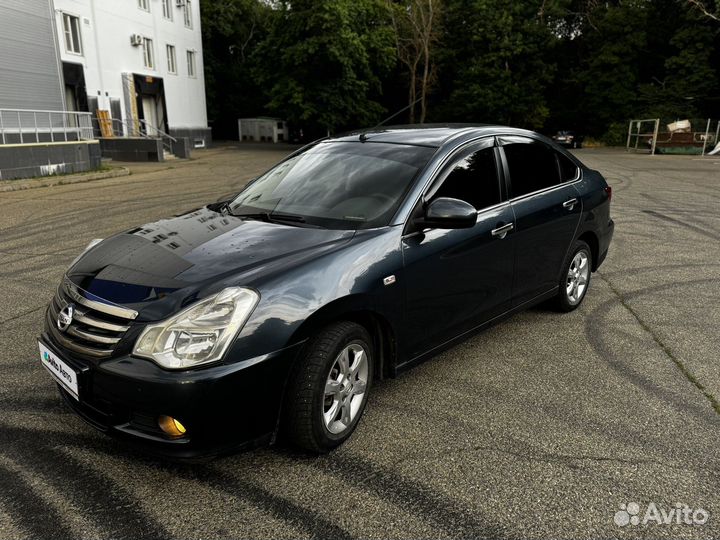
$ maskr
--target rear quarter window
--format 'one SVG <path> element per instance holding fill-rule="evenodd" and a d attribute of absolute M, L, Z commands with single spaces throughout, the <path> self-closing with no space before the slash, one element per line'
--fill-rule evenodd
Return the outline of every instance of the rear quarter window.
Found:
<path fill-rule="evenodd" d="M 579 174 L 579 169 L 577 165 L 573 162 L 568 157 L 563 154 L 558 152 L 557 157 L 560 170 L 561 181 L 564 182 L 575 180 Z"/>

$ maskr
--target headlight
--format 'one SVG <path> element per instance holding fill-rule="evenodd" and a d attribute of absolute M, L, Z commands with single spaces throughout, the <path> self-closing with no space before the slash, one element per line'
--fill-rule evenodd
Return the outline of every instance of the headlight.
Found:
<path fill-rule="evenodd" d="M 102 239 L 94 239 L 90 241 L 90 242 L 84 249 L 72 262 L 69 266 L 69 268 L 70 268 L 75 265 L 82 256 L 91 249 L 98 244 L 104 240 Z"/>
<path fill-rule="evenodd" d="M 165 321 L 147 326 L 138 339 L 133 350 L 133 355 L 150 359 L 169 369 L 183 369 L 220 360 L 239 330 L 243 327 L 259 300 L 259 294 L 251 289 L 236 287 L 230 287 L 211 297 L 201 300 Z"/>

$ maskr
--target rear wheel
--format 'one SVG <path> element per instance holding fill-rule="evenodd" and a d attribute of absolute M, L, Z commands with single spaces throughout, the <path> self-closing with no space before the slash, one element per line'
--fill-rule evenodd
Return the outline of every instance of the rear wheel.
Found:
<path fill-rule="evenodd" d="M 284 417 L 284 428 L 289 441 L 297 447 L 313 452 L 326 452 L 342 444 L 353 432 L 364 410 L 373 375 L 372 339 L 364 327 L 352 322 L 342 321 L 327 327 L 308 343 L 299 361 L 289 385 Z"/>
<path fill-rule="evenodd" d="M 590 284 L 592 263 L 592 251 L 586 242 L 582 241 L 577 241 L 574 245 L 563 267 L 563 271 L 561 275 L 558 294 L 556 298 L 556 306 L 560 311 L 567 312 L 574 310 L 579 306 L 584 298 Z"/>

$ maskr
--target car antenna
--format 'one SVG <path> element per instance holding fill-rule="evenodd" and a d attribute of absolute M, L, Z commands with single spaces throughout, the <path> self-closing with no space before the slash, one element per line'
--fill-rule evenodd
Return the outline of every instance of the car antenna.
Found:
<path fill-rule="evenodd" d="M 413 102 L 399 110 L 392 115 L 386 118 L 376 125 L 370 128 L 363 130 L 359 137 L 360 142 L 364 142 L 368 139 L 367 132 L 372 131 L 383 125 L 388 121 L 410 108 L 422 100 L 422 97 L 417 99 Z"/>

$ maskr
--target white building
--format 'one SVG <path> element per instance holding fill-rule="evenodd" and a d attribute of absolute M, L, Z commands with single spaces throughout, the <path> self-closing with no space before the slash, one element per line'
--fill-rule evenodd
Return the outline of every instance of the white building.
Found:
<path fill-rule="evenodd" d="M 192 145 L 203 146 L 210 141 L 210 130 L 207 126 L 199 0 L 51 0 L 53 5 L 61 66 L 66 110 L 108 111 L 113 120 L 113 130 L 128 133 L 139 128 L 152 136 L 161 131 L 176 136 L 189 137 Z"/>
<path fill-rule="evenodd" d="M 289 137 L 289 131 L 286 122 L 278 118 L 262 117 L 252 118 L 238 119 L 238 132 L 240 141 L 271 141 L 275 143 L 282 141 L 288 141 Z"/>

